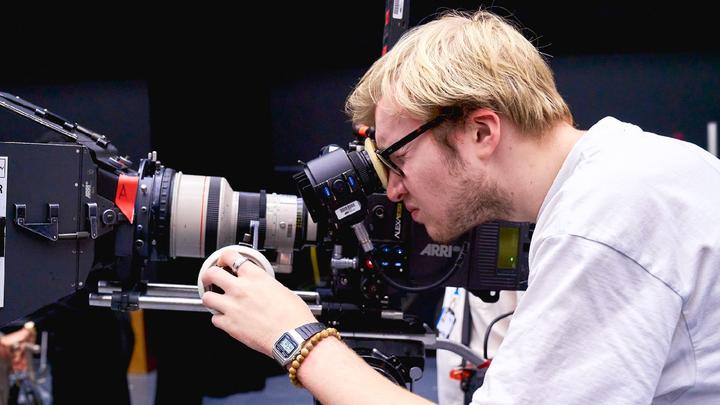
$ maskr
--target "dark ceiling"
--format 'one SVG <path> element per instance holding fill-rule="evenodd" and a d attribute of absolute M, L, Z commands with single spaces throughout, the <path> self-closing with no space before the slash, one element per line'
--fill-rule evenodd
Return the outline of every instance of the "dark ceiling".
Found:
<path fill-rule="evenodd" d="M 341 68 L 366 66 L 380 54 L 385 3 L 381 0 L 357 0 L 353 1 L 303 1 L 266 3 L 261 6 L 241 3 L 225 6 L 210 5 L 201 9 L 196 3 L 151 10 L 141 6 L 126 6 L 113 10 L 68 10 L 4 13 L 4 34 L 0 82 L 30 82 L 111 79 L 143 79 L 154 80 L 211 75 L 240 75 L 243 71 L 280 80 Z M 605 1 L 601 2 L 443 1 L 413 0 L 410 5 L 410 24 L 414 25 L 445 8 L 477 9 L 480 5 L 517 21 L 532 31 L 526 31 L 546 53 L 557 56 L 571 54 L 637 52 L 690 52 L 719 50 L 714 15 L 693 2 L 658 7 L 656 2 Z"/>

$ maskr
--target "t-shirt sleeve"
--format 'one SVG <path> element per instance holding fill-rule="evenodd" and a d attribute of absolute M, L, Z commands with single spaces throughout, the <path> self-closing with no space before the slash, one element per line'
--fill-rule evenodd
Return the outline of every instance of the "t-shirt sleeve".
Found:
<path fill-rule="evenodd" d="M 513 317 L 508 333 L 488 371 L 483 385 L 474 395 L 472 404 L 642 404 L 651 402 L 681 313 L 681 299 L 672 289 L 622 253 L 604 244 L 573 235 L 558 235 L 540 240 L 534 257 L 531 282 Z"/>

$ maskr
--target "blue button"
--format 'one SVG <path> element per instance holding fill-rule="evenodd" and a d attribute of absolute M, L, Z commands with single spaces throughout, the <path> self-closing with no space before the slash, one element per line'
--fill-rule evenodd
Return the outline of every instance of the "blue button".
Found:
<path fill-rule="evenodd" d="M 401 247 L 396 247 L 395 249 L 395 253 L 400 256 L 404 255 L 404 249 Z"/>
<path fill-rule="evenodd" d="M 382 248 L 382 252 L 385 254 L 389 254 L 391 250 L 392 249 L 388 246 L 383 246 Z"/>
<path fill-rule="evenodd" d="M 395 267 L 399 268 L 402 267 L 402 262 L 396 262 L 394 263 Z"/>
<path fill-rule="evenodd" d="M 347 178 L 348 183 L 352 189 L 356 187 L 356 182 L 353 176 L 352 175 L 348 175 Z"/>
<path fill-rule="evenodd" d="M 382 267 L 387 267 L 389 266 L 389 262 L 387 261 L 382 261 L 381 264 Z"/>
<path fill-rule="evenodd" d="M 323 186 L 322 192 L 326 198 L 330 198 L 332 194 L 331 195 L 331 191 L 328 186 Z"/>

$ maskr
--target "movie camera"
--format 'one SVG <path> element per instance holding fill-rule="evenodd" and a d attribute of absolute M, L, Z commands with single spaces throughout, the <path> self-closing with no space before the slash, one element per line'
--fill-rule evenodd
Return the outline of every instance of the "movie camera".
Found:
<path fill-rule="evenodd" d="M 90 304 L 127 312 L 141 308 L 205 312 L 196 286 L 165 284 L 151 278 L 153 264 L 179 257 L 205 258 L 224 246 L 242 244 L 263 252 L 278 275 L 292 272 L 299 252 L 309 250 L 310 265 L 316 277 L 314 291 L 297 291 L 320 321 L 339 327 L 350 346 L 387 377 L 406 387 L 422 375 L 426 348 L 452 350 L 471 360 L 482 360 L 466 347 L 438 338 L 424 322 L 404 311 L 404 298 L 442 286 L 462 286 L 489 301 L 497 300 L 498 291 L 526 289 L 527 280 L 527 256 L 532 230 L 531 224 L 502 222 L 483 223 L 452 244 L 443 245 L 432 242 L 420 224 L 414 223 L 401 203 L 390 201 L 384 193 L 387 175 L 375 156 L 371 129 L 358 131 L 346 149 L 333 145 L 325 146 L 318 157 L 301 165 L 303 169 L 292 177 L 300 196 L 271 193 L 235 191 L 223 177 L 191 175 L 163 166 L 154 151 L 134 169 L 130 159 L 122 156 L 107 137 L 11 94 L 0 92 L 0 106 L 57 133 L 60 139 L 45 143 L 21 141 L 0 143 L 0 325 L 16 320 L 70 294 L 87 294 Z M 27 257 L 33 257 L 32 269 L 27 266 Z"/>

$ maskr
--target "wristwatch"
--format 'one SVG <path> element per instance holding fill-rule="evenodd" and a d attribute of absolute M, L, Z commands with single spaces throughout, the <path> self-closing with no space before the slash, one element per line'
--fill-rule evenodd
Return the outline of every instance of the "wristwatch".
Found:
<path fill-rule="evenodd" d="M 324 330 L 326 326 L 319 322 L 306 324 L 286 332 L 275 342 L 272 352 L 273 356 L 280 365 L 286 368 L 295 358 L 301 350 L 304 343 L 314 335 Z"/>

